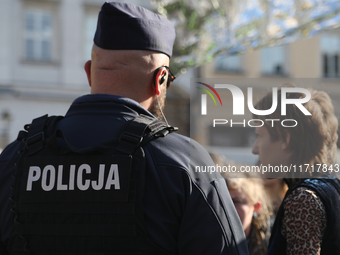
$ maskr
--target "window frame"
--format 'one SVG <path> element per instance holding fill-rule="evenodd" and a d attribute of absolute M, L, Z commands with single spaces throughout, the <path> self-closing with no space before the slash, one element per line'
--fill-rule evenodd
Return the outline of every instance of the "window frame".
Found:
<path fill-rule="evenodd" d="M 273 46 L 262 48 L 260 54 L 260 71 L 263 77 L 264 76 L 287 76 L 289 75 L 288 64 L 288 49 L 287 45 L 280 45 L 276 46 Z M 267 50 L 272 51 L 277 49 L 281 49 L 282 50 L 279 54 L 283 55 L 282 62 L 277 65 L 279 68 L 281 65 L 282 70 L 281 71 L 274 71 L 275 69 L 274 64 L 272 67 L 272 71 L 265 70 L 266 68 L 264 67 L 265 63 L 264 62 L 267 58 L 263 55 L 268 54 L 272 56 L 273 56 L 273 52 L 269 52 L 269 53 L 266 52 Z M 273 58 L 270 59 L 273 60 Z M 275 65 L 274 61 L 273 62 Z M 277 66 L 276 69 L 277 70 Z"/>
<path fill-rule="evenodd" d="M 58 60 L 58 46 L 60 42 L 58 40 L 57 33 L 58 23 L 56 22 L 57 14 L 57 3 L 47 2 L 41 2 L 29 1 L 24 4 L 22 8 L 22 23 L 21 30 L 22 28 L 21 45 L 21 58 L 23 63 L 38 64 L 56 64 Z M 33 19 L 33 26 L 34 30 L 27 30 L 27 17 L 30 13 L 36 16 Z M 28 53 L 27 44 L 27 40 L 33 40 L 33 52 L 30 56 Z M 49 25 L 47 29 L 48 30 L 44 30 L 44 17 L 47 17 Z M 44 51 L 44 47 L 48 47 L 48 50 Z"/>
<path fill-rule="evenodd" d="M 321 76 L 324 78 L 340 78 L 340 56 L 339 58 L 340 52 L 340 34 L 336 33 L 324 33 L 320 36 L 320 40 L 321 70 Z M 325 41 L 327 38 L 334 41 L 332 47 L 328 44 L 324 46 L 322 45 L 326 42 Z"/>
<path fill-rule="evenodd" d="M 226 55 L 222 54 L 224 55 L 217 55 L 215 58 L 214 65 L 214 69 L 215 73 L 229 73 L 242 74 L 244 70 L 243 59 L 243 55 Z M 233 58 L 238 58 L 238 63 L 236 67 L 228 67 L 228 60 L 230 60 Z M 219 59 L 222 59 L 223 57 L 223 60 L 226 60 L 225 65 L 227 67 L 225 67 L 218 65 Z"/>

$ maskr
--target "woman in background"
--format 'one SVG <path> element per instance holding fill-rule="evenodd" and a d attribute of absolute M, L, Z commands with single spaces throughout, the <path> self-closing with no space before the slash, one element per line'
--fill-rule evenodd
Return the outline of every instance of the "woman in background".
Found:
<path fill-rule="evenodd" d="M 255 119 L 261 119 L 264 124 L 255 131 L 258 136 L 253 148 L 253 153 L 258 155 L 262 165 L 281 166 L 295 166 L 297 171 L 283 177 L 289 188 L 278 211 L 271 236 L 268 251 L 268 255 L 293 254 L 306 254 L 310 255 L 323 254 L 340 254 L 340 219 L 339 215 L 340 207 L 340 181 L 328 173 L 328 169 L 339 170 L 339 165 L 335 164 L 335 158 L 337 147 L 337 137 L 338 121 L 334 114 L 334 110 L 330 97 L 324 92 L 309 89 L 311 96 L 310 100 L 302 105 L 312 114 L 307 116 L 294 104 L 287 104 L 286 115 L 281 116 L 281 89 L 277 94 L 277 110 L 268 116 L 254 116 Z M 259 110 L 266 110 L 271 108 L 274 96 L 270 93 L 257 103 L 255 108 Z M 285 127 L 279 123 L 286 118 L 296 120 L 298 124 L 294 127 Z M 287 93 L 285 98 L 298 99 L 306 97 L 305 93 Z M 264 119 L 276 119 L 279 124 L 273 125 Z M 316 171 L 321 164 L 323 171 Z M 303 172 L 299 170 L 300 165 L 304 167 Z"/>
<path fill-rule="evenodd" d="M 248 178 L 230 178 L 226 179 L 227 185 L 234 204 L 243 226 L 247 240 L 249 253 L 251 255 L 263 255 L 267 254 L 267 249 L 270 233 L 270 222 L 271 210 L 270 201 L 266 194 L 261 178 Z"/>

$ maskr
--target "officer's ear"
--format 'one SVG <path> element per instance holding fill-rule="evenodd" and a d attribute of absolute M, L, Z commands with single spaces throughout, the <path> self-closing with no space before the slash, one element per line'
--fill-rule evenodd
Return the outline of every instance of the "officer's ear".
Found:
<path fill-rule="evenodd" d="M 91 86 L 91 64 L 92 64 L 91 60 L 89 60 L 85 63 L 84 67 L 87 77 L 90 88 Z"/>
<path fill-rule="evenodd" d="M 161 86 L 166 86 L 165 80 L 166 78 L 167 72 L 166 68 L 161 68 L 156 74 L 154 78 L 154 87 L 156 94 L 156 95 L 160 95 L 161 91 Z"/>

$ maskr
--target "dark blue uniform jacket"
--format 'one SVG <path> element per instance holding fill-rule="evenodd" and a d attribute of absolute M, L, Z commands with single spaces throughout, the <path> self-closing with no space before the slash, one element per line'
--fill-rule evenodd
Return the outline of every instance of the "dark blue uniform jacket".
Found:
<path fill-rule="evenodd" d="M 170 252 L 181 254 L 209 255 L 220 254 L 248 254 L 244 232 L 224 181 L 219 174 L 200 173 L 195 171 L 195 166 L 213 166 L 214 164 L 206 150 L 196 142 L 178 134 L 173 133 L 163 138 L 159 138 L 149 143 L 144 147 L 147 165 L 146 175 L 144 208 L 147 231 L 152 241 Z M 58 122 L 58 127 L 70 143 L 78 147 L 93 147 L 119 135 L 127 121 L 140 114 L 152 115 L 132 99 L 109 95 L 87 95 L 79 98 L 72 104 L 64 119 Z M 6 245 L 12 230 L 11 207 L 10 197 L 12 191 L 10 187 L 13 183 L 14 164 L 18 158 L 18 152 L 22 146 L 21 142 L 15 141 L 6 148 L 0 156 L 0 254 L 5 254 Z"/>

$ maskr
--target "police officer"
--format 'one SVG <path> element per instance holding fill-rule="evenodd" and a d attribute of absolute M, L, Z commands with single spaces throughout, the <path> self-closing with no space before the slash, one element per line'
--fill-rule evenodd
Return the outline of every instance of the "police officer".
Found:
<path fill-rule="evenodd" d="M 157 121 L 162 115 L 167 89 L 175 77 L 168 66 L 176 31 L 170 21 L 143 8 L 125 3 L 105 2 L 99 14 L 98 24 L 94 39 L 91 60 L 85 64 L 85 70 L 92 93 L 76 99 L 65 116 L 49 118 L 44 116 L 35 120 L 19 134 L 18 140 L 7 146 L 0 157 L 0 254 L 202 254 L 248 254 L 244 233 L 224 181 L 219 175 L 196 172 L 194 167 L 214 165 L 207 152 L 197 143 L 175 133 L 171 133 L 174 129 Z"/>

